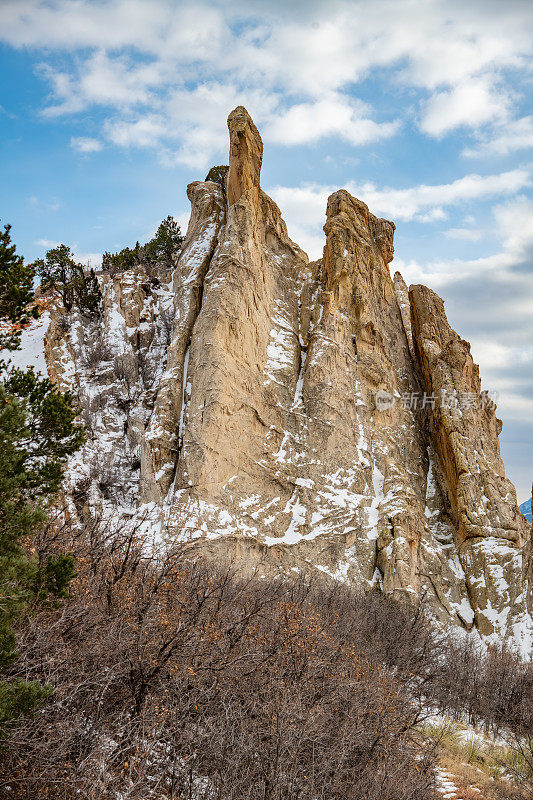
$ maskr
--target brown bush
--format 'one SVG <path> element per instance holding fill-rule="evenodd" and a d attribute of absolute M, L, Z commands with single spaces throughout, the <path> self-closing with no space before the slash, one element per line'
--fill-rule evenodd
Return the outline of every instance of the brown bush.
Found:
<path fill-rule="evenodd" d="M 522 662 L 519 657 L 502 646 L 489 648 L 486 653 L 472 638 L 449 636 L 444 640 L 441 659 L 428 685 L 428 696 L 432 697 L 441 711 L 467 720 L 474 725 L 483 725 L 487 731 L 497 735 L 503 732 L 523 738 L 533 738 L 533 664 Z"/>
<path fill-rule="evenodd" d="M 377 654 L 368 629 L 359 633 L 353 620 L 364 617 L 364 598 L 302 579 L 287 581 L 238 579 L 230 572 L 187 557 L 187 552 L 146 555 L 138 531 L 106 533 L 96 528 L 76 538 L 68 529 L 48 533 L 38 547 L 67 548 L 76 552 L 78 571 L 70 599 L 54 610 L 34 614 L 21 634 L 20 657 L 13 674 L 43 681 L 55 689 L 53 697 L 35 717 L 16 729 L 2 759 L 3 797 L 23 799 L 102 798 L 188 798 L 192 800 L 332 800 L 346 798 L 373 800 L 426 800 L 431 797 L 433 754 L 415 732 L 420 710 L 410 689 Z M 390 630 L 382 614 L 406 614 L 406 610 L 369 598 L 378 625 Z M 404 653 L 401 670 L 413 664 Z"/>

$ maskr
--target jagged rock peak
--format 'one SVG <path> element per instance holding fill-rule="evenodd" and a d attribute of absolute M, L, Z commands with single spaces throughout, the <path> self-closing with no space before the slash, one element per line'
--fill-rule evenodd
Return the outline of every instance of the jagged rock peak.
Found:
<path fill-rule="evenodd" d="M 352 196 L 347 190 L 342 189 L 335 192 L 328 198 L 326 212 L 327 219 L 341 215 L 345 215 L 356 229 L 359 228 L 365 235 L 369 233 L 378 247 L 386 264 L 393 260 L 394 250 L 393 244 L 395 227 L 393 222 L 377 217 L 370 213 L 367 205 L 362 201 Z"/>
<path fill-rule="evenodd" d="M 231 559 L 244 573 L 315 569 L 333 578 L 407 597 L 426 597 L 439 621 L 476 631 L 488 642 L 507 640 L 526 654 L 531 645 L 530 586 L 532 529 L 518 511 L 514 486 L 506 479 L 497 439 L 502 426 L 484 392 L 468 346 L 448 324 L 441 299 L 425 286 L 408 289 L 399 273 L 390 278 L 395 224 L 372 215 L 365 203 L 341 189 L 328 198 L 323 257 L 313 263 L 289 237 L 278 207 L 260 188 L 262 141 L 247 111 L 239 106 L 228 117 L 230 152 L 226 188 L 213 181 L 193 182 L 187 189 L 192 212 L 184 244 L 171 265 L 149 270 L 141 265 L 113 276 L 100 274 L 104 312 L 97 326 L 90 327 L 74 312 L 58 308 L 47 335 L 47 360 L 55 381 L 76 393 L 91 434 L 81 453 L 70 464 L 65 491 L 72 518 L 83 524 L 101 515 L 112 524 L 143 524 L 148 538 L 184 542 L 217 559 Z"/>
<path fill-rule="evenodd" d="M 263 144 L 259 133 L 246 109 L 242 106 L 238 106 L 230 114 L 228 118 L 228 126 L 230 137 L 229 170 L 227 178 L 227 201 L 230 206 L 237 202 L 243 194 L 251 190 L 258 193 L 260 188 L 260 174 L 262 162 Z"/>

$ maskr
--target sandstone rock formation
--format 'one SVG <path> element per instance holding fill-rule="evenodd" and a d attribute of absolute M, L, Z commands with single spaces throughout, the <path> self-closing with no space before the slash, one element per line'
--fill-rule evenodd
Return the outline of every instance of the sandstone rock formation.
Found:
<path fill-rule="evenodd" d="M 371 214 L 365 204 L 342 189 L 328 198 L 323 259 L 313 263 L 289 237 L 278 207 L 260 188 L 262 140 L 244 107 L 229 114 L 230 160 L 225 193 L 216 182 L 196 182 L 187 187 L 192 211 L 185 242 L 174 263 L 150 271 L 140 267 L 112 276 L 100 274 L 106 314 L 96 329 L 84 329 L 80 316 L 55 313 L 46 339 L 49 370 L 60 385 L 76 390 L 92 437 L 71 464 L 67 489 L 72 511 L 82 522 L 98 513 L 112 520 L 143 519 L 147 536 L 192 543 L 217 558 L 233 558 L 242 570 L 319 570 L 337 579 L 377 587 L 400 596 L 426 596 L 439 619 L 477 631 L 489 641 L 504 638 L 527 651 L 531 629 L 527 607 L 531 528 L 518 511 L 514 487 L 505 477 L 497 439 L 502 426 L 482 388 L 468 345 L 448 326 L 442 300 L 425 286 L 406 287 L 399 273 L 391 280 L 394 224 Z"/>

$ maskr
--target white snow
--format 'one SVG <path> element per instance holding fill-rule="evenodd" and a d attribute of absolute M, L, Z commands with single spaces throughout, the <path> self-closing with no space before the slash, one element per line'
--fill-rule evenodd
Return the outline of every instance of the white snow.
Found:
<path fill-rule="evenodd" d="M 270 341 L 267 347 L 267 363 L 265 369 L 265 373 L 275 381 L 275 377 L 272 373 L 292 365 L 292 359 L 290 350 L 291 336 L 287 331 L 275 328 L 272 328 L 270 332 Z"/>
<path fill-rule="evenodd" d="M 275 462 L 281 463 L 286 460 L 287 450 L 286 448 L 288 440 L 291 435 L 288 431 L 284 431 L 284 434 L 279 448 L 277 452 L 273 454 L 273 458 Z"/>
<path fill-rule="evenodd" d="M 303 405 L 302 396 L 302 392 L 304 376 L 305 365 L 307 356 L 306 350 L 302 349 L 301 352 L 301 361 L 299 373 L 296 385 L 294 397 L 292 405 L 292 411 Z"/>
<path fill-rule="evenodd" d="M 44 356 L 44 337 L 50 321 L 50 313 L 44 312 L 39 318 L 22 330 L 21 339 L 21 350 L 11 351 L 5 355 L 5 360 L 10 362 L 11 366 L 15 368 L 25 369 L 29 367 L 33 367 L 45 376 L 47 375 L 47 368 Z"/>
<path fill-rule="evenodd" d="M 182 383 L 182 393 L 180 415 L 178 433 L 178 444 L 179 448 L 183 447 L 185 427 L 185 414 L 188 396 L 187 392 L 188 380 L 188 369 L 190 353 L 190 346 L 188 346 L 185 354 L 184 361 Z"/>
<path fill-rule="evenodd" d="M 368 509 L 367 514 L 369 529 L 367 532 L 368 539 L 378 539 L 378 534 L 379 508 L 384 499 L 384 476 L 379 469 L 374 463 L 372 478 L 372 483 L 374 492 L 374 496 Z"/>

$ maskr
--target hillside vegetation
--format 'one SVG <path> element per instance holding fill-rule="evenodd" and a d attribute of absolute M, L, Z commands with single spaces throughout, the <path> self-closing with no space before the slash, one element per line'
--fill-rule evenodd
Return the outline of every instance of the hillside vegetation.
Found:
<path fill-rule="evenodd" d="M 98 524 L 82 535 L 52 521 L 33 543 L 41 559 L 66 550 L 76 558 L 77 571 L 69 598 L 31 614 L 19 630 L 19 657 L 11 670 L 11 678 L 40 681 L 52 694 L 36 715 L 13 724 L 1 764 L 5 798 L 132 798 L 188 798 L 196 800 L 359 798 L 367 800 L 426 800 L 433 796 L 434 770 L 443 740 L 425 724 L 436 712 L 457 716 L 521 746 L 530 766 L 533 671 L 508 653 L 493 651 L 482 657 L 470 639 L 459 640 L 435 629 L 424 609 L 386 599 L 380 592 L 359 593 L 340 585 L 299 576 L 289 580 L 242 579 L 228 570 L 188 557 L 186 550 L 148 555 L 138 532 L 129 530 L 108 535 Z M 506 797 L 527 797 L 510 786 Z M 522 769 L 521 779 L 526 787 L 528 770 Z"/>

